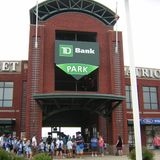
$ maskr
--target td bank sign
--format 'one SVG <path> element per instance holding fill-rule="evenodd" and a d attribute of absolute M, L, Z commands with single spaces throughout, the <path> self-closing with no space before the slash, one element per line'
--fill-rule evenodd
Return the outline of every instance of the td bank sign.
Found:
<path fill-rule="evenodd" d="M 99 65 L 99 48 L 98 43 L 94 42 L 86 42 L 68 41 L 63 41 L 57 40 L 55 43 L 55 60 L 56 66 L 63 70 L 66 74 L 70 74 L 71 75 L 76 79 L 78 80 L 84 76 L 89 74 L 93 71 L 97 69 Z"/>

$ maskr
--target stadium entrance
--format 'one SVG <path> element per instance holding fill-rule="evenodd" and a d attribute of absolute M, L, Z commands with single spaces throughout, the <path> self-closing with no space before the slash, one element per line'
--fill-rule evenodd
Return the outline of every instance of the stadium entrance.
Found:
<path fill-rule="evenodd" d="M 124 98 L 125 97 L 112 95 L 102 94 L 95 94 L 65 93 L 55 93 L 53 94 L 38 94 L 34 95 L 34 99 L 37 101 L 40 106 L 41 107 L 43 116 L 42 121 L 42 126 L 45 127 L 52 127 L 53 129 L 59 127 L 73 127 L 77 126 L 81 128 L 81 131 L 86 142 L 90 142 L 89 141 L 92 135 L 98 134 L 102 134 L 104 129 L 105 131 L 107 126 L 102 126 L 100 123 L 100 118 L 106 119 L 107 118 L 112 117 L 112 112 L 121 102 Z"/>
<path fill-rule="evenodd" d="M 125 122 L 126 117 L 122 103 L 125 98 L 124 73 L 122 41 L 122 36 L 119 32 L 118 47 L 118 53 L 115 53 L 115 33 L 113 29 L 114 25 L 116 22 L 116 14 L 108 8 L 94 1 L 82 0 L 71 0 L 61 1 L 52 0 L 50 1 L 45 1 L 38 5 L 38 26 L 36 26 L 36 6 L 30 10 L 31 23 L 30 28 L 29 59 L 27 79 L 27 95 L 25 131 L 26 130 L 26 137 L 32 137 L 33 134 L 37 134 L 39 140 L 41 137 L 41 127 L 51 127 L 55 128 L 60 127 L 72 127 L 77 126 L 81 128 L 81 131 L 86 142 L 88 141 L 93 134 L 101 134 L 106 142 L 114 146 L 117 140 L 118 135 L 122 136 L 124 141 L 126 142 L 125 136 L 123 136 L 127 131 L 127 124 Z M 36 27 L 38 27 L 38 33 L 36 37 L 36 33 Z"/>

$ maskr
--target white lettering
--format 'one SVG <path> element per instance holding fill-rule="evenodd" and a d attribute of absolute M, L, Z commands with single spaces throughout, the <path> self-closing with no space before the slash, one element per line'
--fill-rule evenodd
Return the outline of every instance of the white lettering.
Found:
<path fill-rule="evenodd" d="M 3 62 L 2 65 L 2 71 L 9 71 L 10 67 L 9 69 L 9 62 Z"/>
<path fill-rule="evenodd" d="M 76 67 L 74 66 L 72 66 L 72 70 L 70 71 L 74 72 L 77 72 Z"/>
<path fill-rule="evenodd" d="M 142 77 L 149 77 L 149 74 L 148 69 L 142 69 Z"/>
<path fill-rule="evenodd" d="M 87 69 L 89 68 L 86 66 L 67 66 L 67 72 L 69 73 L 73 72 L 80 73 L 88 73 Z"/>
<path fill-rule="evenodd" d="M 154 78 L 153 71 L 152 69 L 149 70 L 150 76 L 152 78 Z"/>
<path fill-rule="evenodd" d="M 75 48 L 75 53 L 80 53 L 81 49 L 80 51 L 80 48 Z"/>
<path fill-rule="evenodd" d="M 82 72 L 82 66 L 78 66 L 78 72 Z"/>
<path fill-rule="evenodd" d="M 95 50 L 91 48 L 89 49 L 87 49 L 75 48 L 75 53 L 79 53 L 90 54 L 95 54 Z"/>
<path fill-rule="evenodd" d="M 157 78 L 160 78 L 160 70 L 155 70 L 154 72 L 154 76 Z"/>
<path fill-rule="evenodd" d="M 11 67 L 11 71 L 16 71 L 16 65 L 18 65 L 18 62 L 10 62 Z"/>
<path fill-rule="evenodd" d="M 71 48 L 67 47 L 61 47 L 63 50 L 63 54 L 71 54 L 72 51 Z"/>
<path fill-rule="evenodd" d="M 83 68 L 83 72 L 87 72 L 85 73 L 89 72 L 86 70 L 89 68 L 84 66 Z"/>
<path fill-rule="evenodd" d="M 13 72 L 16 72 L 17 71 L 17 67 L 19 64 L 19 62 L 13 62 L 7 61 L 9 62 L 0 62 L 0 71 L 7 72 L 11 72 L 9 71 Z"/>
<path fill-rule="evenodd" d="M 71 66 L 67 66 L 67 72 L 70 72 L 72 67 Z"/>
<path fill-rule="evenodd" d="M 144 68 L 136 68 L 135 72 L 136 70 L 136 76 L 140 78 L 151 78 L 160 79 L 160 70 L 156 69 Z M 124 69 L 125 76 L 130 76 L 130 71 L 128 66 L 127 65 Z"/>

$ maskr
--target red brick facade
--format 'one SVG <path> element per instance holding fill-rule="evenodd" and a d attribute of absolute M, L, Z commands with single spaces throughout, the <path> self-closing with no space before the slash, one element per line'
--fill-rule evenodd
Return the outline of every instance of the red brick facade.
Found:
<path fill-rule="evenodd" d="M 9 108 L 0 108 L 0 118 L 6 118 L 15 119 L 16 123 L 13 129 L 16 133 L 17 136 L 22 136 L 22 132 L 28 138 L 32 137 L 35 133 L 40 140 L 41 136 L 41 132 L 43 117 L 43 113 L 41 108 L 41 104 L 33 99 L 33 95 L 39 93 L 39 94 L 56 93 L 55 86 L 55 57 L 54 59 L 55 51 L 55 41 L 56 37 L 55 34 L 57 30 L 81 32 L 93 32 L 97 34 L 97 41 L 99 45 L 99 52 L 100 56 L 99 60 L 98 85 L 98 91 L 92 94 L 110 94 L 120 96 L 125 96 L 125 86 L 130 84 L 129 77 L 125 76 L 124 69 L 123 52 L 122 33 L 118 32 L 118 53 L 115 53 L 115 33 L 112 26 L 107 25 L 98 19 L 88 14 L 79 12 L 63 12 L 56 15 L 43 22 L 39 22 L 38 31 L 38 48 L 35 48 L 35 25 L 31 24 L 30 27 L 29 52 L 29 56 L 28 63 L 22 60 L 21 72 L 0 72 L 0 81 L 10 81 L 14 82 L 13 95 L 13 106 Z M 103 135 L 105 141 L 114 147 L 117 139 L 118 135 L 122 136 L 124 144 L 128 147 L 128 120 L 132 120 L 132 111 L 126 108 L 126 103 L 125 100 L 112 110 L 111 116 L 106 118 L 98 116 L 97 123 L 98 132 Z M 143 95 L 142 86 L 153 86 L 158 88 L 158 101 L 160 98 L 160 80 L 156 79 L 138 78 L 138 90 L 140 110 L 140 118 L 159 118 L 160 110 L 143 110 Z M 142 141 L 143 145 L 147 144 L 145 136 L 141 136 L 143 137 Z M 145 127 L 142 125 L 142 135 L 145 135 Z M 111 106 L 115 104 L 111 104 Z"/>

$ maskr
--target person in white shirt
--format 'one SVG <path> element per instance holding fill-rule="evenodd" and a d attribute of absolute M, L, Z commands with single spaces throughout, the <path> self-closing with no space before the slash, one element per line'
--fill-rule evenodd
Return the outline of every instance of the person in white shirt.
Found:
<path fill-rule="evenodd" d="M 1 137 L 0 135 L 0 147 L 3 147 L 4 141 L 5 134 L 4 136 L 4 133 Z"/>
<path fill-rule="evenodd" d="M 36 136 L 35 134 L 32 138 L 32 145 L 33 147 L 37 147 L 37 141 Z"/>
<path fill-rule="evenodd" d="M 60 158 L 61 160 L 62 156 L 63 146 L 63 142 L 61 138 L 58 138 L 56 142 L 56 156 Z"/>
<path fill-rule="evenodd" d="M 36 154 L 37 150 L 37 146 L 38 144 L 37 143 L 37 139 L 35 134 L 32 138 L 32 143 L 31 141 L 32 149 L 33 154 L 32 152 L 33 156 Z"/>
<path fill-rule="evenodd" d="M 67 153 L 68 158 L 72 158 L 72 154 L 73 142 L 72 143 L 71 138 L 69 138 L 67 143 L 67 147 L 68 155 Z"/>

